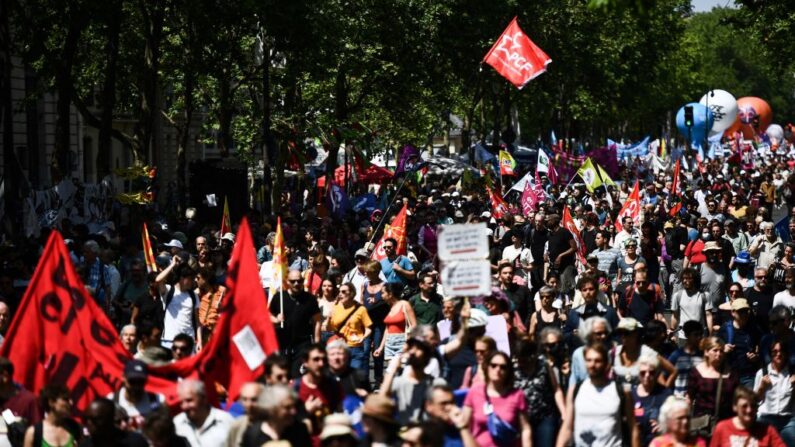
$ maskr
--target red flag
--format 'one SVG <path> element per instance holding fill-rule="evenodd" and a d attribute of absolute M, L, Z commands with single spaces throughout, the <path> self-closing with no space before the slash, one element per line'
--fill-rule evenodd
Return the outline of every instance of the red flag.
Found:
<path fill-rule="evenodd" d="M 230 233 L 232 228 L 230 215 L 228 203 L 228 197 L 225 196 L 222 220 L 220 228 L 220 237 L 227 233 Z"/>
<path fill-rule="evenodd" d="M 586 251 L 585 244 L 577 227 L 571 216 L 568 206 L 564 205 L 562 220 L 562 223 L 565 228 L 569 230 L 577 245 L 577 257 L 581 264 L 586 265 Z"/>
<path fill-rule="evenodd" d="M 244 217 L 239 229 L 229 265 L 226 286 L 228 290 L 219 310 L 221 315 L 208 343 L 200 353 L 175 363 L 153 369 L 160 373 L 175 373 L 180 376 L 188 376 L 195 372 L 208 384 L 208 389 L 212 389 L 213 383 L 218 383 L 227 389 L 229 401 L 235 401 L 239 394 L 240 386 L 249 381 L 254 381 L 263 374 L 265 358 L 279 349 L 274 328 L 269 317 L 270 313 L 264 291 L 260 284 L 252 236 L 247 220 Z"/>
<path fill-rule="evenodd" d="M 144 221 L 142 231 L 142 242 L 145 261 L 147 267 L 148 273 L 157 272 L 159 268 L 157 267 L 146 223 Z"/>
<path fill-rule="evenodd" d="M 619 232 L 623 230 L 623 226 L 622 224 L 624 217 L 629 216 L 638 224 L 640 216 L 639 182 L 636 180 L 634 187 L 618 215 L 615 222 L 616 231 Z"/>
<path fill-rule="evenodd" d="M 117 390 L 121 384 L 125 363 L 132 358 L 122 345 L 115 328 L 100 307 L 88 293 L 74 268 L 60 233 L 54 230 L 51 234 L 16 315 L 9 328 L 0 355 L 8 358 L 14 365 L 14 381 L 37 394 L 45 384 L 63 384 L 71 390 L 73 401 L 78 411 L 83 411 L 96 397 L 103 397 Z M 147 382 L 147 391 L 172 394 L 176 383 L 150 375 Z"/>
<path fill-rule="evenodd" d="M 406 225 L 407 215 L 407 205 L 404 206 L 393 219 L 390 225 L 386 225 L 382 237 L 377 244 L 372 254 L 372 259 L 380 261 L 386 258 L 386 255 L 383 248 L 383 244 L 386 238 L 392 238 L 397 241 L 396 254 L 399 255 L 407 255 Z"/>
<path fill-rule="evenodd" d="M 509 213 L 509 208 L 507 204 L 500 195 L 495 193 L 492 189 L 487 187 L 491 202 L 492 216 L 496 219 L 501 219 Z"/>
<path fill-rule="evenodd" d="M 672 182 L 672 190 L 671 195 L 676 198 L 679 194 L 679 186 L 680 164 L 680 160 L 677 160 L 675 166 Z"/>
<path fill-rule="evenodd" d="M 528 82 L 546 71 L 546 67 L 552 60 L 537 46 L 531 40 L 520 28 L 515 17 L 482 60 L 490 65 L 500 74 L 520 90 Z"/>
<path fill-rule="evenodd" d="M 521 198 L 521 203 L 523 215 L 526 217 L 533 211 L 534 211 L 537 204 L 537 199 L 534 188 L 533 184 L 528 180 L 525 185 Z"/>

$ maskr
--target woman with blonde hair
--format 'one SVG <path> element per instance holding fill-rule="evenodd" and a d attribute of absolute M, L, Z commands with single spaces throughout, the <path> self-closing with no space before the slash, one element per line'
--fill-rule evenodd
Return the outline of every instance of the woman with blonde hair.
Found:
<path fill-rule="evenodd" d="M 726 355 L 724 351 L 725 343 L 721 338 L 713 336 L 702 339 L 701 345 L 704 358 L 702 363 L 690 370 L 686 394 L 692 406 L 693 425 L 698 434 L 708 437 L 717 421 L 732 416 L 732 396 L 739 383 L 737 375 L 732 371 L 725 372 Z"/>

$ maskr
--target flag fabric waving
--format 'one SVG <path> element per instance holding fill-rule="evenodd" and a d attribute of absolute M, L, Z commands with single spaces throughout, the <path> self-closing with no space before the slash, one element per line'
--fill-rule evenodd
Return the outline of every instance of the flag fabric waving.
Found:
<path fill-rule="evenodd" d="M 539 149 L 538 152 L 537 167 L 537 171 L 542 173 L 546 173 L 547 177 L 552 184 L 557 184 L 557 172 L 551 162 L 550 158 L 543 149 Z"/>
<path fill-rule="evenodd" d="M 395 177 L 405 172 L 409 172 L 413 171 L 420 160 L 420 152 L 412 145 L 408 144 L 403 147 L 403 150 L 395 172 Z"/>
<path fill-rule="evenodd" d="M 121 343 L 116 329 L 101 308 L 89 294 L 76 272 L 62 237 L 56 230 L 50 236 L 14 319 L 9 328 L 0 355 L 9 359 L 14 366 L 14 380 L 36 395 L 45 384 L 63 384 L 71 390 L 71 398 L 80 413 L 95 399 L 116 391 L 122 383 L 125 363 L 133 359 Z M 149 375 L 146 386 L 148 391 L 170 395 L 175 391 L 175 382 Z"/>
<path fill-rule="evenodd" d="M 523 87 L 531 80 L 545 72 L 548 64 L 552 62 L 551 58 L 542 50 L 521 30 L 515 17 L 508 26 L 486 55 L 483 61 L 492 66 L 496 71 L 519 89 Z"/>
<path fill-rule="evenodd" d="M 273 265 L 272 271 L 273 277 L 271 283 L 271 288 L 270 295 L 273 296 L 277 290 L 288 290 L 287 277 L 288 263 L 283 232 L 281 224 L 281 218 L 277 217 L 277 223 L 276 232 L 274 240 L 272 265 Z"/>
<path fill-rule="evenodd" d="M 232 229 L 231 220 L 229 209 L 228 201 L 228 197 L 225 196 L 224 201 L 224 205 L 221 224 L 220 229 L 220 235 L 222 236 L 227 233 L 230 233 Z"/>
<path fill-rule="evenodd" d="M 337 219 L 343 219 L 348 211 L 351 207 L 351 205 L 345 190 L 333 181 L 329 184 L 326 198 L 327 206 L 330 213 Z"/>
<path fill-rule="evenodd" d="M 602 185 L 602 182 L 597 171 L 592 162 L 590 158 L 587 158 L 585 162 L 579 169 L 577 173 L 584 181 L 585 185 L 589 192 L 593 192 L 597 188 Z"/>
<path fill-rule="evenodd" d="M 572 217 L 568 206 L 564 205 L 563 215 L 561 221 L 563 226 L 570 232 L 576 243 L 577 247 L 577 258 L 582 265 L 586 265 L 586 249 L 585 244 L 578 229 Z"/>
<path fill-rule="evenodd" d="M 680 165 L 680 160 L 678 159 L 675 164 L 672 182 L 672 190 L 670 193 L 670 206 L 669 215 L 674 216 L 680 211 L 683 205 L 681 200 L 679 196 L 679 187 Z"/>
<path fill-rule="evenodd" d="M 499 155 L 500 175 L 505 176 L 514 176 L 515 174 L 514 170 L 516 166 L 516 162 L 509 152 L 505 150 L 500 150 Z"/>
<path fill-rule="evenodd" d="M 168 365 L 152 369 L 161 374 L 174 374 L 185 377 L 195 373 L 208 385 L 208 389 L 214 389 L 215 382 L 221 385 L 228 391 L 228 401 L 236 401 L 240 388 L 244 383 L 257 380 L 264 373 L 264 362 L 268 355 L 276 352 L 279 348 L 274 328 L 269 316 L 270 312 L 259 278 L 253 241 L 248 222 L 244 217 L 239 229 L 229 265 L 226 285 L 227 292 L 219 309 L 220 317 L 209 341 L 202 351 L 193 356 Z"/>
<path fill-rule="evenodd" d="M 144 221 L 142 229 L 142 241 L 144 257 L 148 272 L 149 273 L 157 272 L 158 268 L 155 259 L 146 223 Z"/>
<path fill-rule="evenodd" d="M 639 182 L 636 180 L 634 187 L 623 206 L 618 215 L 615 222 L 615 227 L 618 232 L 622 231 L 623 227 L 622 223 L 624 218 L 628 216 L 632 218 L 636 225 L 639 224 L 640 216 Z"/>
<path fill-rule="evenodd" d="M 386 257 L 383 247 L 385 239 L 392 238 L 397 241 L 397 246 L 394 252 L 398 255 L 407 255 L 407 249 L 406 227 L 407 215 L 407 205 L 404 206 L 392 220 L 390 225 L 385 225 L 384 233 L 377 244 L 371 256 L 374 260 L 380 261 Z"/>
<path fill-rule="evenodd" d="M 499 194 L 495 193 L 492 189 L 487 187 L 491 202 L 492 216 L 496 219 L 501 219 L 508 214 L 509 208 L 506 202 L 502 198 Z"/>
<path fill-rule="evenodd" d="M 543 202 L 545 199 L 545 193 L 543 189 L 538 171 L 536 171 L 534 182 L 526 181 L 521 200 L 522 210 L 525 217 L 528 217 L 531 211 L 535 211 L 539 203 Z"/>
<path fill-rule="evenodd" d="M 598 171 L 602 181 L 604 185 L 613 186 L 617 186 L 607 173 L 602 167 L 602 166 L 597 164 Z"/>

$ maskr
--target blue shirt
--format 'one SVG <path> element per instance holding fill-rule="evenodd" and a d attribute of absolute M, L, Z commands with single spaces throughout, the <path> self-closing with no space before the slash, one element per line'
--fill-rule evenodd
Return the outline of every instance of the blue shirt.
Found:
<path fill-rule="evenodd" d="M 406 280 L 395 271 L 393 267 L 393 263 L 397 263 L 402 269 L 406 270 L 413 271 L 413 266 L 406 256 L 398 256 L 395 260 L 391 261 L 387 258 L 381 259 L 381 267 L 387 283 L 397 283 L 404 286 L 407 284 Z"/>

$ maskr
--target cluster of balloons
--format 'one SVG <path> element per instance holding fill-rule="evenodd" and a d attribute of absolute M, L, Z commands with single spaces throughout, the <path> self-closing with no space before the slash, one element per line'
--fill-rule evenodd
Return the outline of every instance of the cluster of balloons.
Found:
<path fill-rule="evenodd" d="M 739 132 L 746 139 L 752 139 L 766 133 L 772 144 L 776 145 L 780 143 L 784 137 L 784 130 L 780 125 L 772 124 L 772 111 L 769 105 L 765 100 L 755 97 L 744 97 L 737 99 L 730 93 L 724 90 L 715 89 L 708 92 L 696 103 L 689 103 L 679 109 L 676 118 L 676 125 L 681 134 L 687 138 L 693 143 L 699 144 L 709 137 L 720 135 L 732 137 Z M 685 109 L 688 105 L 693 108 L 693 123 L 689 129 L 685 124 Z"/>

